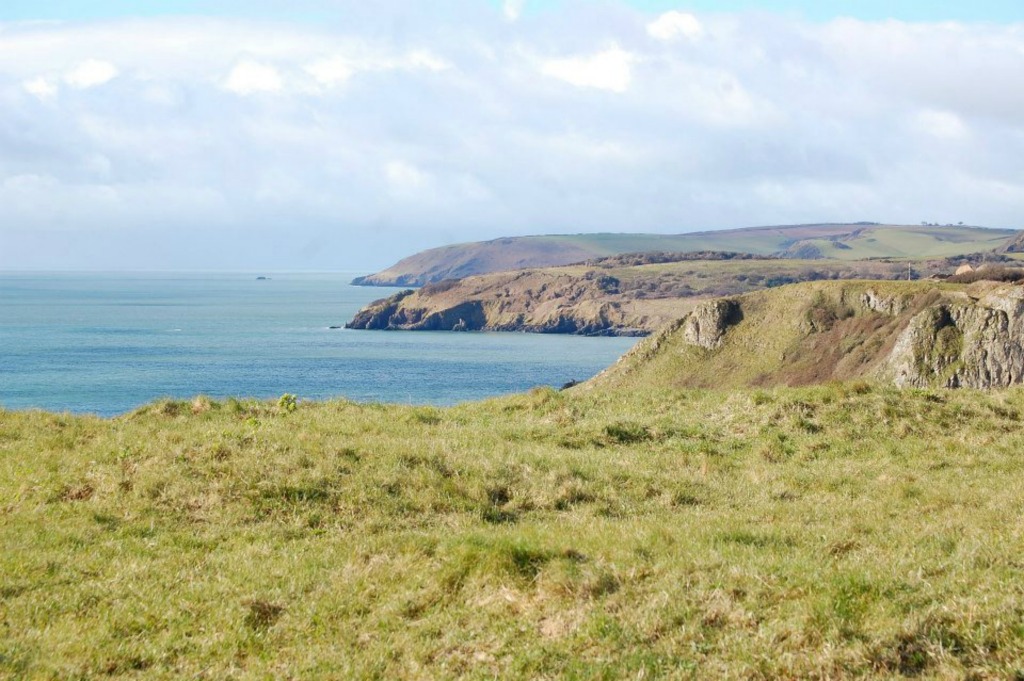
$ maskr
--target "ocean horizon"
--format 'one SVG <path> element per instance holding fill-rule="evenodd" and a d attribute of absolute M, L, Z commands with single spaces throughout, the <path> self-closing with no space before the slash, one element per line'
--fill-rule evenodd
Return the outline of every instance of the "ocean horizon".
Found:
<path fill-rule="evenodd" d="M 312 401 L 339 398 L 368 402 L 448 405 L 588 379 L 611 364 L 637 341 L 631 338 L 592 338 L 538 334 L 367 331 L 339 329 L 363 305 L 400 289 L 356 287 L 348 283 L 363 272 L 1 272 L 0 281 L 0 408 L 31 409 L 115 416 L 162 398 L 186 399 L 196 396 L 271 399 L 287 392 Z"/>

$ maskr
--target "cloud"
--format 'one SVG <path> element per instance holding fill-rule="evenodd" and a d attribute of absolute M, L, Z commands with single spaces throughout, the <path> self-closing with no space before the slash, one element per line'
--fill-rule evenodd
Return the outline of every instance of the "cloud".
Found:
<path fill-rule="evenodd" d="M 406 58 L 408 67 L 414 70 L 422 70 L 436 72 L 444 71 L 452 68 L 450 63 L 427 50 L 419 50 L 411 52 Z"/>
<path fill-rule="evenodd" d="M 41 76 L 24 81 L 22 85 L 24 90 L 28 93 L 42 100 L 46 100 L 55 97 L 58 93 L 58 86 L 44 77 Z"/>
<path fill-rule="evenodd" d="M 930 110 L 925 110 L 915 116 L 916 127 L 928 134 L 937 138 L 953 140 L 960 139 L 966 136 L 969 132 L 967 127 L 959 116 L 950 112 Z"/>
<path fill-rule="evenodd" d="M 503 5 L 503 13 L 506 20 L 513 22 L 517 21 L 521 15 L 525 5 L 525 0 L 504 0 Z"/>
<path fill-rule="evenodd" d="M 414 165 L 405 161 L 391 161 L 384 166 L 385 174 L 390 185 L 395 194 L 402 195 L 412 194 L 426 187 L 429 182 L 429 176 Z"/>
<path fill-rule="evenodd" d="M 71 87 L 82 90 L 102 85 L 117 77 L 119 73 L 117 68 L 108 62 L 95 59 L 90 59 L 81 63 L 65 74 L 64 81 Z"/>
<path fill-rule="evenodd" d="M 326 86 L 334 86 L 346 82 L 357 72 L 353 63 L 344 57 L 337 56 L 327 59 L 320 60 L 305 67 L 306 71 L 320 84 Z"/>
<path fill-rule="evenodd" d="M 590 55 L 548 60 L 542 64 L 541 71 L 544 75 L 558 79 L 582 88 L 593 88 L 622 93 L 628 90 L 631 82 L 631 66 L 636 60 L 635 56 L 614 44 L 606 50 Z"/>
<path fill-rule="evenodd" d="M 400 2 L 362 3 L 338 0 L 351 8 L 344 23 L 317 25 L 192 18 L 3 25 L 0 46 L 0 267 L 133 267 L 372 268 L 431 245 L 535 232 L 666 231 L 833 220 L 940 221 L 1024 227 L 1024 112 L 1024 25 L 836 21 L 818 24 L 771 13 L 653 14 L 609 3 L 563 3 L 545 8 L 542 21 L 507 22 L 500 5 L 450 0 L 443 11 Z M 92 245 L 54 250 L 53 243 Z"/>
<path fill-rule="evenodd" d="M 233 68 L 224 83 L 224 87 L 228 90 L 242 96 L 260 93 L 273 93 L 281 91 L 283 87 L 283 81 L 277 70 L 270 66 L 251 61 L 244 61 Z"/>
<path fill-rule="evenodd" d="M 647 24 L 646 28 L 649 35 L 654 38 L 663 41 L 670 41 L 682 38 L 693 40 L 701 37 L 704 31 L 703 26 L 696 16 L 678 11 L 670 11 L 661 15 L 653 21 Z"/>
<path fill-rule="evenodd" d="M 329 58 L 317 60 L 303 68 L 320 86 L 331 87 L 344 84 L 360 73 L 399 71 L 424 71 L 438 73 L 452 68 L 451 64 L 431 51 L 424 49 L 414 50 L 406 54 L 396 55 L 372 53 L 363 48 L 348 55 L 336 55 Z"/>

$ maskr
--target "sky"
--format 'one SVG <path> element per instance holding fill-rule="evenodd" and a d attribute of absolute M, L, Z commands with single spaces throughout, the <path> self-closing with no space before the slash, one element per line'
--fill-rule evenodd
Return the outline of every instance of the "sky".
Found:
<path fill-rule="evenodd" d="M 0 270 L 375 270 L 424 247 L 521 234 L 614 231 L 676 233 L 704 229 L 830 221 L 948 222 L 1024 229 L 1024 6 L 1017 0 L 980 0 L 970 3 L 839 1 L 503 0 L 380 0 L 370 3 L 347 0 L 91 0 L 5 0 L 0 9 Z"/>

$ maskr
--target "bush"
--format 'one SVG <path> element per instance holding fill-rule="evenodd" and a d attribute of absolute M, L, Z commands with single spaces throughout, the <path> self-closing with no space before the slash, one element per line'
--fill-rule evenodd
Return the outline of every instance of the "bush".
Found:
<path fill-rule="evenodd" d="M 278 408 L 287 413 L 291 413 L 297 410 L 298 402 L 297 396 L 293 394 L 285 393 L 279 399 L 277 403 Z"/>

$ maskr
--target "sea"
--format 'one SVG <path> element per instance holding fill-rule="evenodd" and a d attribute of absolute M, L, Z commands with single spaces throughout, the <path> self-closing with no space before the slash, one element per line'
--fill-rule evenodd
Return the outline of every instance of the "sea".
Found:
<path fill-rule="evenodd" d="M 272 399 L 288 392 L 308 401 L 340 398 L 368 402 L 447 405 L 588 379 L 615 361 L 637 341 L 630 338 L 592 338 L 560 335 L 346 330 L 341 327 L 365 304 L 401 289 L 354 287 L 348 283 L 359 273 L 0 273 L 0 407 L 10 410 L 33 409 L 114 416 L 161 398 L 240 397 Z"/>

